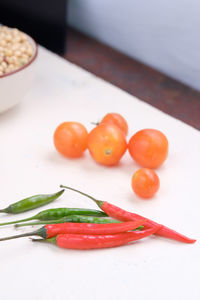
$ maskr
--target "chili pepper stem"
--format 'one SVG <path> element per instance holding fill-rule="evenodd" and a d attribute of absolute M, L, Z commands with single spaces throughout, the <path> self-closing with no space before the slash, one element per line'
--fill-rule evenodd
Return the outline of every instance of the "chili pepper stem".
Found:
<path fill-rule="evenodd" d="M 39 225 L 48 224 L 53 224 L 54 222 L 54 220 L 50 221 L 40 221 L 36 222 L 38 221 L 34 222 L 31 222 L 19 224 L 15 224 L 14 226 L 15 228 L 29 226 Z"/>
<path fill-rule="evenodd" d="M 14 221 L 8 222 L 0 223 L 0 226 L 9 225 L 17 223 L 29 221 L 34 220 L 34 217 L 30 217 L 25 219 Z"/>
<path fill-rule="evenodd" d="M 0 213 L 12 213 L 11 208 L 10 206 L 9 206 L 5 208 L 0 210 Z"/>
<path fill-rule="evenodd" d="M 37 231 L 34 232 L 21 234 L 7 237 L 3 238 L 0 239 L 0 241 L 4 241 L 18 238 L 31 236 L 34 235 L 38 235 Z"/>
<path fill-rule="evenodd" d="M 19 224 L 15 224 L 14 226 L 15 228 L 27 226 L 41 225 L 46 224 L 44 225 L 49 224 L 55 224 L 60 223 L 59 219 L 57 220 L 53 220 L 39 221 L 27 223 Z M 64 222 L 65 221 L 61 222 L 64 223 Z"/>
<path fill-rule="evenodd" d="M 35 236 L 39 236 L 43 238 L 46 238 L 47 236 L 46 229 L 44 226 L 39 229 L 35 231 L 21 234 L 17 235 L 10 236 L 8 237 L 0 238 L 0 241 L 4 241 L 18 238 L 24 237 Z"/>
<path fill-rule="evenodd" d="M 31 238 L 31 241 L 34 242 L 51 243 L 56 245 L 56 237 L 51 237 L 53 238 L 43 239 L 39 239 Z"/>
<path fill-rule="evenodd" d="M 91 199 L 92 200 L 100 207 L 98 208 L 101 208 L 104 202 L 96 199 L 96 198 L 93 197 L 89 195 L 88 194 L 73 188 L 68 186 L 60 185 L 61 188 L 63 188 L 71 190 L 76 192 Z"/>

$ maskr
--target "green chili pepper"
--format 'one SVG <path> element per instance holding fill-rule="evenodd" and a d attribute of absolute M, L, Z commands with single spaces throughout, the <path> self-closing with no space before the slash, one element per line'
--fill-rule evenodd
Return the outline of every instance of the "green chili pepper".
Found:
<path fill-rule="evenodd" d="M 81 208 L 52 208 L 54 209 L 49 209 L 42 211 L 35 215 L 31 217 L 24 219 L 13 221 L 12 222 L 0 223 L 0 226 L 14 224 L 28 221 L 35 220 L 35 219 L 38 220 L 42 221 L 51 220 L 60 219 L 63 217 L 71 215 L 82 215 L 102 217 L 107 216 L 107 214 L 101 211 L 97 210 Z"/>
<path fill-rule="evenodd" d="M 46 221 L 32 222 L 20 224 L 16 224 L 15 227 L 30 226 L 34 225 L 47 224 L 51 224 L 66 223 L 70 223 L 68 222 L 75 223 L 93 223 L 100 224 L 117 223 L 121 223 L 120 221 L 107 217 L 108 218 L 102 217 L 97 217 L 81 215 L 72 215 L 68 216 L 58 219 Z"/>
<path fill-rule="evenodd" d="M 53 194 L 45 194 L 35 195 L 24 199 L 10 205 L 7 208 L 0 210 L 0 213 L 3 213 L 16 214 L 20 213 L 37 208 L 47 204 L 53 201 L 63 194 L 64 190 L 65 189 Z"/>

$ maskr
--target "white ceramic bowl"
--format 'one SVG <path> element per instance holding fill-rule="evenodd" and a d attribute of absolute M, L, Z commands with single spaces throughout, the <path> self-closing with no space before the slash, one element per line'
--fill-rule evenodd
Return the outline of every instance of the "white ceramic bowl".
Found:
<path fill-rule="evenodd" d="M 33 48 L 33 54 L 31 59 L 26 64 L 19 68 L 11 72 L 4 75 L 0 75 L 0 113 L 5 111 L 12 107 L 22 100 L 26 94 L 30 89 L 34 78 L 35 72 L 35 62 L 37 57 L 38 51 L 38 47 L 36 43 L 32 38 L 27 35 L 28 39 L 31 44 Z"/>

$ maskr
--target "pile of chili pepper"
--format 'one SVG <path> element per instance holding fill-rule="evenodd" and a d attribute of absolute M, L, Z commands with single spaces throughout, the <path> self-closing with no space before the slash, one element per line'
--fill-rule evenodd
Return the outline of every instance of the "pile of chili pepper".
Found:
<path fill-rule="evenodd" d="M 12 204 L 4 209 L 0 210 L 0 212 L 5 213 L 16 214 L 37 208 L 53 201 L 63 194 L 64 189 L 72 190 L 86 196 L 95 202 L 101 210 L 97 210 L 80 208 L 56 208 L 44 210 L 33 216 L 28 218 L 9 222 L 0 223 L 0 226 L 13 224 L 17 227 L 44 224 L 41 228 L 32 232 L 1 238 L 1 241 L 30 236 L 39 236 L 39 239 L 32 239 L 32 241 L 52 243 L 62 248 L 75 249 L 92 249 L 114 247 L 126 244 L 149 236 L 153 234 L 185 243 L 194 243 L 196 240 L 187 237 L 165 226 L 139 215 L 122 209 L 105 201 L 100 201 L 89 195 L 76 189 L 66 186 L 60 185 L 63 189 L 54 194 L 40 195 L 29 197 Z M 35 222 L 28 222 L 26 221 L 39 220 Z"/>

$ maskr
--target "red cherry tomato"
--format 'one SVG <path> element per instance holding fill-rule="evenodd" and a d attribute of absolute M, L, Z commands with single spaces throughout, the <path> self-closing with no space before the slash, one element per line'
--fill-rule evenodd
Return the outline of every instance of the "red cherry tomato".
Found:
<path fill-rule="evenodd" d="M 128 125 L 126 121 L 123 116 L 117 113 L 108 113 L 108 115 L 107 113 L 101 121 L 100 124 L 105 123 L 113 125 L 115 125 L 122 130 L 122 131 L 125 135 L 126 136 L 128 132 Z"/>
<path fill-rule="evenodd" d="M 131 138 L 128 145 L 128 149 L 131 156 L 138 164 L 144 167 L 149 168 L 156 168 L 160 166 L 166 159 L 168 154 L 168 141 L 166 137 L 163 133 L 158 130 L 154 129 L 145 129 L 139 131 L 131 137 Z"/>
<path fill-rule="evenodd" d="M 95 161 L 101 164 L 109 166 L 117 164 L 125 152 L 127 148 L 127 143 L 123 133 L 121 131 L 117 126 L 112 125 L 104 123 L 102 123 L 96 127 L 89 133 L 88 138 L 88 148 L 91 155 Z"/>
<path fill-rule="evenodd" d="M 87 146 L 87 139 L 88 133 L 85 127 L 81 124 L 77 122 L 64 122 L 57 127 L 54 133 L 54 144 L 58 152 L 59 152 L 63 155 L 70 158 L 76 158 L 82 156 L 83 152 L 86 150 Z"/>
<path fill-rule="evenodd" d="M 159 178 L 155 172 L 151 169 L 144 168 L 137 170 L 134 174 L 132 178 L 132 188 L 135 193 L 139 196 L 143 198 L 150 198 L 158 191 L 160 184 Z"/>

